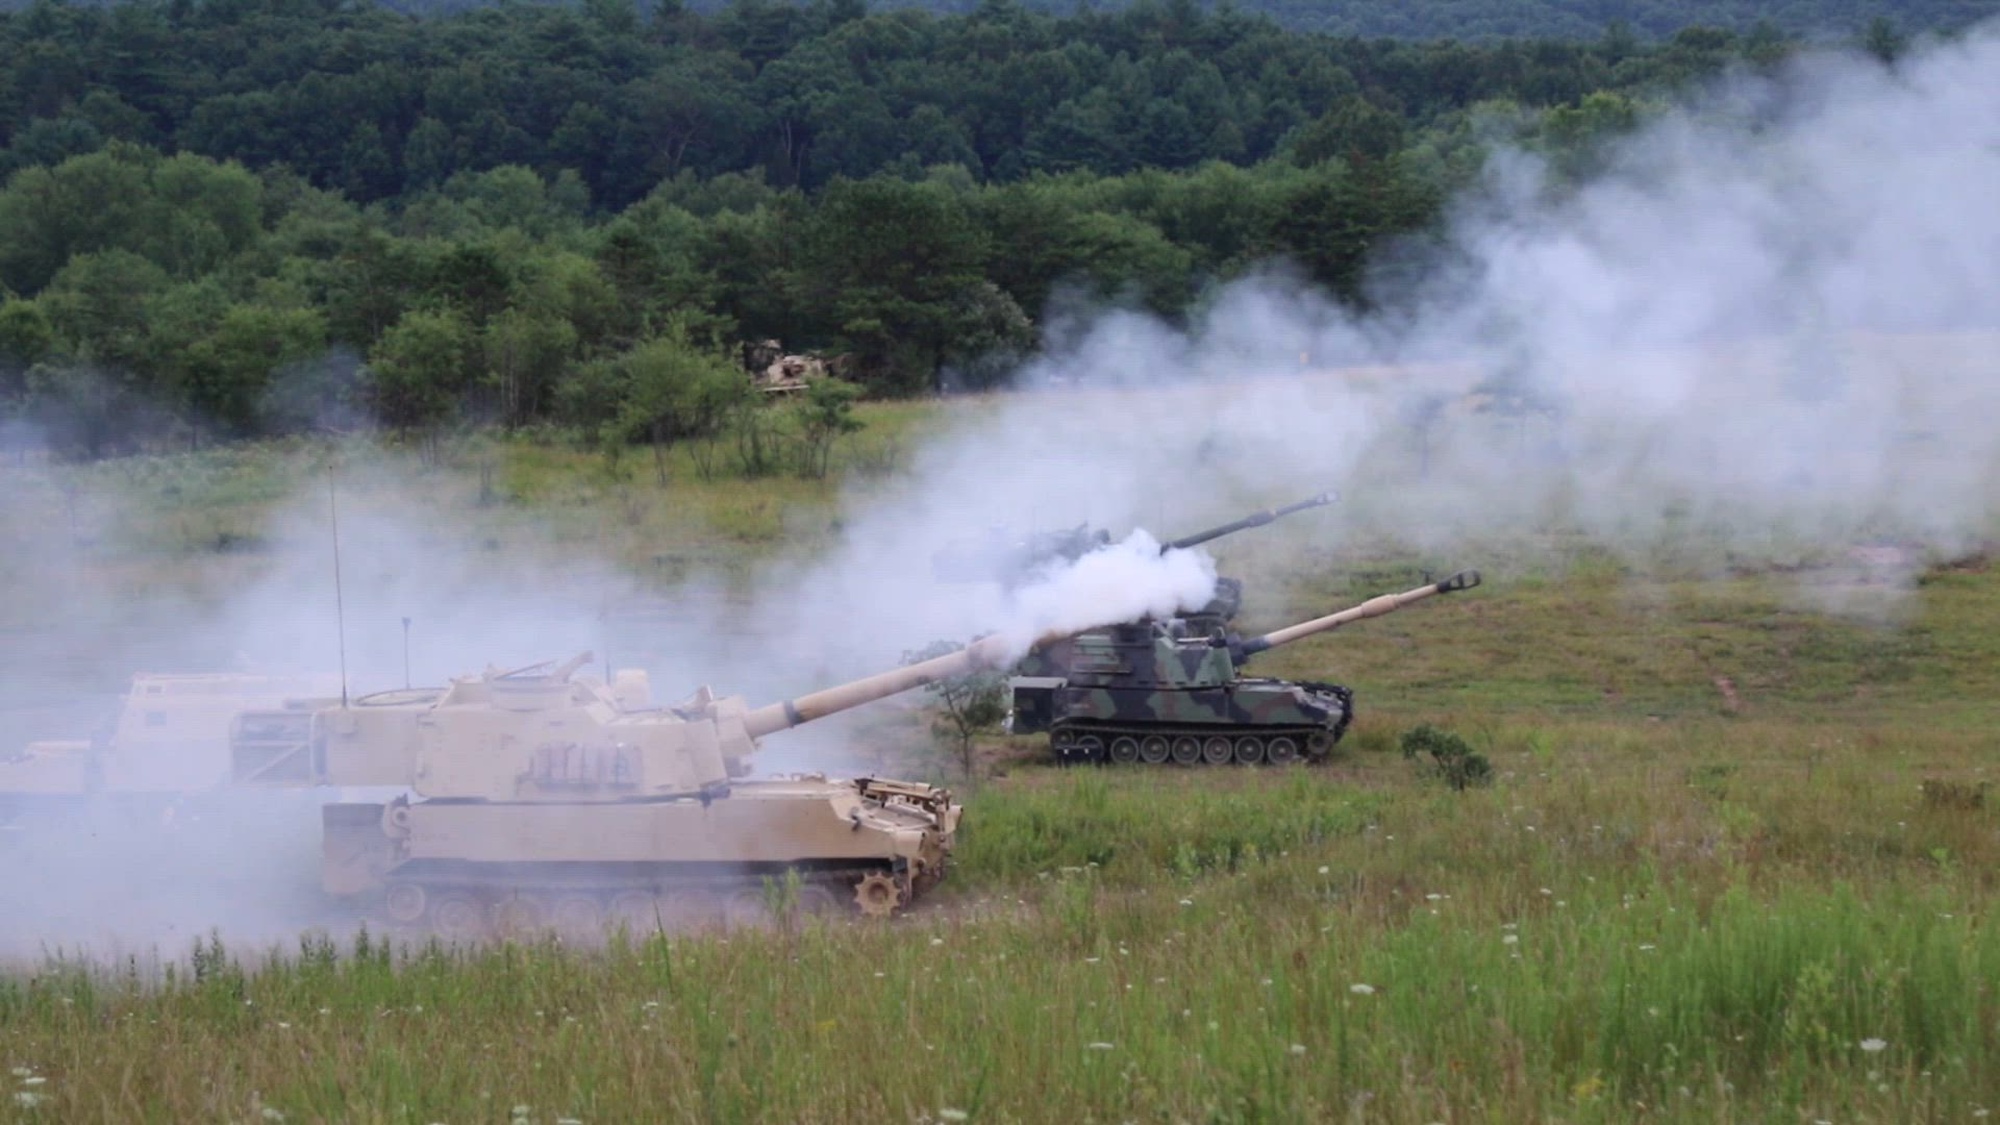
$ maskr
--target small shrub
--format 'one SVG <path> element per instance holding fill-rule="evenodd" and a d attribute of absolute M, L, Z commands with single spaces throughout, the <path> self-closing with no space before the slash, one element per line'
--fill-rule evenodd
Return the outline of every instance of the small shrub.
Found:
<path fill-rule="evenodd" d="M 1424 724 L 1408 730 L 1401 739 L 1402 756 L 1411 761 L 1427 756 L 1429 761 L 1420 763 L 1420 770 L 1425 775 L 1442 781 L 1456 791 L 1492 784 L 1493 768 L 1484 756 L 1476 752 L 1458 735 Z"/>
<path fill-rule="evenodd" d="M 1921 797 L 1925 808 L 1937 810 L 1972 811 L 1983 808 L 1987 791 L 1990 787 L 1990 782 L 1982 781 L 1975 784 L 1938 779 L 1925 779 L 1920 786 Z"/>

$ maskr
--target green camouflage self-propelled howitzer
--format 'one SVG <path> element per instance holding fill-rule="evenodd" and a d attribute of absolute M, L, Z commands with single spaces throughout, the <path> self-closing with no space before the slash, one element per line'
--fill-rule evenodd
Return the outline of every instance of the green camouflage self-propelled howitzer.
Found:
<path fill-rule="evenodd" d="M 1349 609 L 1249 639 L 1221 631 L 1194 633 L 1186 620 L 1144 621 L 1088 631 L 1038 648 L 1015 669 L 1011 730 L 1016 734 L 1048 732 L 1057 760 L 1066 764 L 1278 765 L 1325 760 L 1353 718 L 1352 691 L 1340 685 L 1239 676 L 1243 664 L 1256 653 L 1359 620 L 1389 613 L 1426 598 L 1479 585 L 1478 571 L 1465 571 L 1403 593 L 1376 597 Z"/>

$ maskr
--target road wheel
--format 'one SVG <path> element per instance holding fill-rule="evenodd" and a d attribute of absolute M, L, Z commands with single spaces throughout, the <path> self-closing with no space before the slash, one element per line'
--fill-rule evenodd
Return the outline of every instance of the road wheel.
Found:
<path fill-rule="evenodd" d="M 769 927 L 773 918 L 766 895 L 761 887 L 744 887 L 730 892 L 725 901 L 724 910 L 727 926 L 731 929 L 761 929 Z"/>
<path fill-rule="evenodd" d="M 537 940 L 545 935 L 549 929 L 551 915 L 547 904 L 537 895 L 517 893 L 495 905 L 494 922 L 499 935 L 504 939 L 527 942 Z"/>
<path fill-rule="evenodd" d="M 1266 756 L 1266 747 L 1263 739 L 1257 736 L 1244 736 L 1237 739 L 1235 745 L 1235 760 L 1241 764 L 1248 766 L 1262 765 Z"/>
<path fill-rule="evenodd" d="M 1094 735 L 1083 735 L 1078 737 L 1074 745 L 1074 756 L 1077 764 L 1098 764 L 1104 761 L 1105 743 L 1101 737 Z"/>
<path fill-rule="evenodd" d="M 1210 765 L 1223 765 L 1229 763 L 1234 757 L 1234 748 L 1231 740 L 1224 736 L 1216 735 L 1207 738 L 1203 744 L 1202 755 L 1205 762 Z"/>
<path fill-rule="evenodd" d="M 712 888 L 689 888 L 675 891 L 663 896 L 665 917 L 669 926 L 678 929 L 701 931 L 714 931 L 722 929 L 727 923 L 726 896 Z"/>
<path fill-rule="evenodd" d="M 1267 748 L 1267 760 L 1274 765 L 1287 765 L 1297 761 L 1299 749 L 1297 741 L 1288 736 L 1278 736 L 1271 739 Z"/>
<path fill-rule="evenodd" d="M 1113 763 L 1130 765 L 1140 758 L 1140 744 L 1138 739 L 1128 735 L 1115 737 L 1110 744 L 1110 759 Z"/>
<path fill-rule="evenodd" d="M 1152 765 L 1162 765 L 1170 760 L 1170 743 L 1166 735 L 1154 734 L 1145 737 L 1140 744 L 1140 757 L 1143 762 Z"/>
<path fill-rule="evenodd" d="M 828 917 L 837 916 L 842 910 L 842 902 L 832 889 L 820 884 L 807 884 L 799 888 L 797 899 L 797 911 L 802 916 L 817 916 Z"/>
<path fill-rule="evenodd" d="M 446 943 L 472 944 L 486 940 L 490 935 L 486 908 L 478 899 L 468 892 L 446 892 L 435 897 L 431 912 L 431 930 Z"/>
<path fill-rule="evenodd" d="M 1192 735 L 1183 735 L 1173 738 L 1171 748 L 1171 755 L 1176 764 L 1184 766 L 1193 766 L 1199 764 L 1201 757 L 1201 743 Z"/>
<path fill-rule="evenodd" d="M 384 907 L 387 914 L 394 922 L 407 925 L 416 923 L 422 918 L 428 903 L 428 897 L 424 889 L 418 884 L 403 882 L 390 884 L 385 894 Z"/>
<path fill-rule="evenodd" d="M 647 891 L 624 891 L 614 896 L 609 903 L 607 924 L 610 929 L 623 929 L 628 939 L 638 942 L 661 931 L 670 916 L 666 912 L 666 900 Z"/>

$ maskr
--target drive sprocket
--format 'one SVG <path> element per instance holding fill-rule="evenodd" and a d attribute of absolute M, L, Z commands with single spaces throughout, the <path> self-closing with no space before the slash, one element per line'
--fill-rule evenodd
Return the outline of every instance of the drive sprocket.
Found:
<path fill-rule="evenodd" d="M 875 872 L 863 877 L 855 887 L 855 900 L 860 911 L 865 915 L 873 917 L 888 917 L 902 904 L 903 896 L 901 888 L 893 877 L 885 873 Z"/>

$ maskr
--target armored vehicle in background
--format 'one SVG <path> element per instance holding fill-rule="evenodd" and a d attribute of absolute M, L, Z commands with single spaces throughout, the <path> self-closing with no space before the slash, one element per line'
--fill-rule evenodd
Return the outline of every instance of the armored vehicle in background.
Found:
<path fill-rule="evenodd" d="M 1048 733 L 1056 760 L 1066 764 L 1282 765 L 1325 760 L 1348 726 L 1353 715 L 1351 690 L 1338 685 L 1241 676 L 1242 666 L 1254 654 L 1360 620 L 1389 613 L 1429 597 L 1471 588 L 1481 581 L 1477 571 L 1464 571 L 1400 594 L 1379 596 L 1346 610 L 1249 639 L 1220 631 L 1196 632 L 1182 619 L 1116 625 L 1041 645 L 1016 667 L 1010 728 L 1014 734 Z"/>
<path fill-rule="evenodd" d="M 217 791 L 231 780 L 229 733 L 234 717 L 246 709 L 272 707 L 289 698 L 337 691 L 337 683 L 331 679 L 212 673 L 208 674 L 143 674 L 135 676 L 118 714 L 87 739 L 35 741 L 0 759 L 0 826 L 44 811 L 63 815 L 83 799 L 129 802 L 135 814 L 157 815 L 179 797 Z"/>
<path fill-rule="evenodd" d="M 1086 525 L 1019 538 L 999 528 L 980 539 L 951 545 L 932 555 L 932 573 L 941 581 L 960 583 L 997 583 L 1010 590 L 1030 582 L 1051 565 L 1074 562 L 1111 544 L 1111 532 Z M 1246 529 L 1263 526 L 1290 514 L 1331 504 L 1336 497 L 1330 491 L 1284 507 L 1259 511 L 1229 523 L 1162 544 L 1160 552 L 1191 548 Z M 1216 611 L 1234 614 L 1241 586 L 1230 579 L 1219 584 Z"/>
<path fill-rule="evenodd" d="M 331 707 L 310 703 L 243 714 L 232 734 L 236 778 L 243 783 L 282 786 L 405 786 L 415 793 L 384 801 L 325 805 L 322 882 L 326 891 L 453 941 L 548 930 L 584 937 L 615 923 L 637 928 L 750 922 L 774 907 L 887 915 L 912 901 L 943 877 L 961 810 L 948 791 L 930 785 L 878 779 L 834 780 L 818 775 L 746 780 L 748 759 L 763 736 L 970 670 L 998 666 L 1009 653 L 997 637 L 956 652 L 761 709 L 702 690 L 677 706 L 653 706 L 643 673 L 621 672 L 609 685 L 574 675 L 589 659 L 462 677 L 443 688 L 389 691 Z"/>

